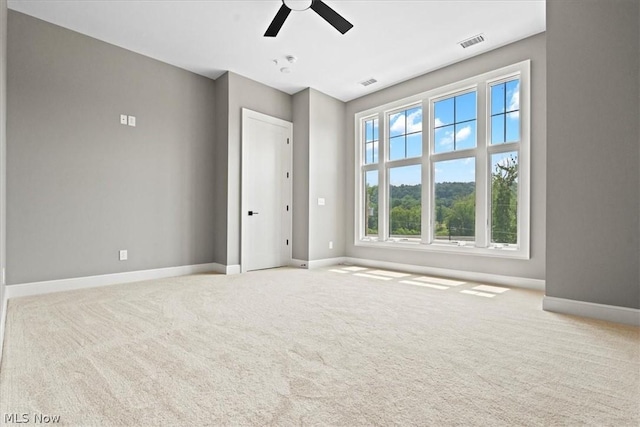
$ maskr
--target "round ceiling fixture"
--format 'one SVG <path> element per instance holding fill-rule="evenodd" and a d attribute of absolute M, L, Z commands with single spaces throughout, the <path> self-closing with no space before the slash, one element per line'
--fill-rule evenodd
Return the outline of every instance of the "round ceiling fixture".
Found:
<path fill-rule="evenodd" d="M 291 69 L 287 67 L 283 67 L 279 70 L 283 73 L 288 74 L 291 72 Z"/>
<path fill-rule="evenodd" d="M 282 0 L 285 6 L 294 11 L 302 11 L 306 10 L 310 8 L 312 3 L 313 3 L 313 0 Z"/>

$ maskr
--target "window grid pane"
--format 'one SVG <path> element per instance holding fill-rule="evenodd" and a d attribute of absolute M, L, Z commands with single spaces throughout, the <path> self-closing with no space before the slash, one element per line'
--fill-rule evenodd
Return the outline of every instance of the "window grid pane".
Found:
<path fill-rule="evenodd" d="M 378 147 L 379 143 L 378 136 L 378 119 L 365 120 L 364 124 L 364 142 L 365 142 L 364 146 L 365 150 L 364 155 L 364 164 L 374 164 L 378 162 Z"/>
<path fill-rule="evenodd" d="M 378 188 L 378 171 L 367 171 L 365 174 L 365 204 L 364 208 L 365 210 L 364 214 L 365 224 L 365 236 L 371 237 L 378 236 L 378 197 L 379 193 Z"/>
<path fill-rule="evenodd" d="M 491 96 L 491 144 L 500 144 L 510 142 L 516 142 L 520 141 L 520 113 L 519 105 L 520 83 L 520 79 L 514 79 L 509 81 L 493 85 L 490 90 Z"/>
<path fill-rule="evenodd" d="M 475 191 L 476 187 L 475 180 L 475 156 L 453 160 L 434 162 L 435 201 L 434 208 L 434 240 L 438 242 L 470 242 L 475 241 L 475 202 L 476 198 Z"/>
<path fill-rule="evenodd" d="M 399 167 L 389 169 L 389 233 L 390 238 L 419 238 L 421 235 L 421 224 L 422 200 L 421 165 L 413 165 L 409 166 Z"/>
<path fill-rule="evenodd" d="M 495 154 L 491 156 L 491 242 L 495 244 L 518 244 L 517 228 L 518 210 L 518 151 Z"/>
<path fill-rule="evenodd" d="M 434 153 L 438 153 L 454 151 L 464 149 L 475 148 L 477 140 L 476 126 L 477 120 L 477 93 L 473 91 L 434 102 Z"/>
<path fill-rule="evenodd" d="M 397 160 L 406 158 L 419 157 L 422 155 L 422 106 L 417 106 L 395 113 L 389 115 L 388 123 L 389 131 L 389 160 Z"/>

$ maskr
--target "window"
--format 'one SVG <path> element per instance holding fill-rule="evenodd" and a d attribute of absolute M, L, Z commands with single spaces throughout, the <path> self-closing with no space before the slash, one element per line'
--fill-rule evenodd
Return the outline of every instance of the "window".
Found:
<path fill-rule="evenodd" d="M 409 166 L 389 168 L 389 234 L 391 239 L 397 239 L 420 238 L 421 234 L 421 165 L 413 165 Z"/>
<path fill-rule="evenodd" d="M 434 162 L 434 181 L 435 195 L 434 214 L 436 225 L 434 229 L 434 240 L 459 244 L 464 241 L 475 241 L 475 224 L 476 216 L 475 211 L 476 197 L 475 174 L 475 160 L 472 156 L 459 159 Z"/>
<path fill-rule="evenodd" d="M 436 153 L 450 151 L 455 151 L 467 148 L 472 148 L 476 146 L 476 120 L 476 113 L 477 95 L 474 90 L 473 92 L 447 98 L 434 103 L 434 138 L 435 142 L 434 151 Z"/>
<path fill-rule="evenodd" d="M 379 142 L 378 119 L 371 119 L 364 122 L 365 131 L 365 155 L 364 159 L 366 164 L 373 164 L 378 162 L 378 146 Z"/>
<path fill-rule="evenodd" d="M 519 141 L 519 92 L 519 79 L 514 79 L 506 82 L 495 84 L 491 86 L 491 144 L 499 144 Z"/>
<path fill-rule="evenodd" d="M 394 160 L 413 157 L 419 157 L 422 153 L 422 107 L 419 106 L 390 114 L 388 119 L 389 139 L 389 160 Z"/>
<path fill-rule="evenodd" d="M 365 220 L 366 226 L 365 235 L 369 237 L 378 235 L 378 171 L 374 170 L 365 172 L 365 196 L 366 200 L 365 207 Z"/>
<path fill-rule="evenodd" d="M 479 254 L 508 257 L 529 258 L 529 122 L 528 101 L 529 60 L 503 69 L 494 71 L 357 114 L 356 120 L 358 132 L 356 144 L 361 155 L 357 157 L 357 180 L 356 205 L 358 210 L 355 241 L 356 245 Z"/>

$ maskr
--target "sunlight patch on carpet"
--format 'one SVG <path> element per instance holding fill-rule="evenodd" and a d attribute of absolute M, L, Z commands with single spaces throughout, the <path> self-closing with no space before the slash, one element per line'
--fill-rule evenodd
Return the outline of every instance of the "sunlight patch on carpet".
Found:
<path fill-rule="evenodd" d="M 494 294 L 482 292 L 470 290 L 462 290 L 461 293 L 479 296 L 481 297 L 492 298 L 496 296 L 496 294 Z"/>
<path fill-rule="evenodd" d="M 387 281 L 392 280 L 391 278 L 387 277 L 378 276 L 364 273 L 355 273 L 354 276 L 369 278 Z"/>
<path fill-rule="evenodd" d="M 374 271 L 370 271 L 367 273 L 383 276 L 395 278 L 401 278 L 411 276 L 411 274 L 395 272 L 391 271 L 381 270 L 372 270 Z"/>
<path fill-rule="evenodd" d="M 407 284 L 424 287 L 427 287 L 435 289 L 443 290 L 450 289 L 450 288 L 446 286 L 438 285 L 422 282 L 418 282 L 410 280 L 403 280 L 399 283 Z"/>
<path fill-rule="evenodd" d="M 500 294 L 505 292 L 509 290 L 509 288 L 505 288 L 501 287 L 486 285 L 480 285 L 472 288 L 472 289 L 480 291 L 493 293 L 498 294 Z"/>
<path fill-rule="evenodd" d="M 449 286 L 458 286 L 466 283 L 467 282 L 453 280 L 434 277 L 426 276 L 422 276 L 414 279 L 415 280 L 421 281 L 434 284 Z"/>

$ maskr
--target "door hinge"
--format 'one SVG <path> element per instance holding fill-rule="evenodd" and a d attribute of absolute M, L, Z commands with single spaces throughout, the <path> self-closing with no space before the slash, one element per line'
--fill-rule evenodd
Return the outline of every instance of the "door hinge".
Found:
<path fill-rule="evenodd" d="M 290 144 L 290 140 L 291 139 L 287 138 L 287 144 Z"/>
<path fill-rule="evenodd" d="M 289 241 L 287 238 L 286 243 L 287 247 L 289 245 Z"/>
<path fill-rule="evenodd" d="M 286 205 L 286 209 L 288 213 L 289 210 L 289 205 Z"/>
<path fill-rule="evenodd" d="M 287 179 L 288 177 L 289 179 L 289 175 L 290 175 L 288 171 L 286 174 Z"/>

